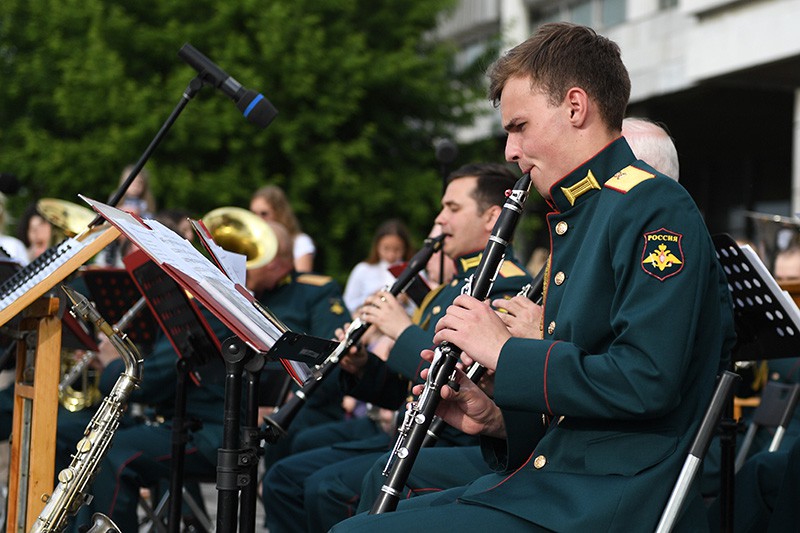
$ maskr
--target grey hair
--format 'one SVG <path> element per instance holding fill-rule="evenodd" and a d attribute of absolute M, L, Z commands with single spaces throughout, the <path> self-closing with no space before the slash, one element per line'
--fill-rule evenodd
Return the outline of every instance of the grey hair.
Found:
<path fill-rule="evenodd" d="M 622 129 L 622 134 L 626 139 L 636 157 L 646 162 L 660 172 L 678 181 L 679 177 L 679 163 L 677 150 L 671 137 L 664 127 L 648 119 L 636 117 L 628 117 L 623 120 Z"/>

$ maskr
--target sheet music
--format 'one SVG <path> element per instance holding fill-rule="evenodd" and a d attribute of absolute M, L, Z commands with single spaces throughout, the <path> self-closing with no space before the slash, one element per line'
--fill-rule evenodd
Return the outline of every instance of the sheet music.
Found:
<path fill-rule="evenodd" d="M 245 255 L 228 251 L 216 244 L 205 225 L 200 221 L 190 219 L 190 223 L 206 249 L 216 262 L 218 267 L 231 279 L 243 286 L 245 285 L 246 275 L 246 263 L 247 259 Z"/>
<path fill-rule="evenodd" d="M 252 300 L 245 297 L 246 289 L 227 277 L 185 239 L 155 220 L 139 218 L 100 202 L 81 196 L 84 200 L 161 266 L 169 266 L 165 270 L 196 297 L 255 350 L 266 353 L 287 328 L 281 324 L 272 323 L 254 307 Z"/>
<path fill-rule="evenodd" d="M 789 319 L 793 322 L 797 329 L 796 331 L 800 332 L 800 310 L 788 292 L 783 290 L 777 283 L 756 252 L 749 245 L 745 244 L 740 246 L 740 248 L 745 256 L 768 286 L 773 294 L 780 295 L 783 299 L 783 308 L 789 315 Z"/>

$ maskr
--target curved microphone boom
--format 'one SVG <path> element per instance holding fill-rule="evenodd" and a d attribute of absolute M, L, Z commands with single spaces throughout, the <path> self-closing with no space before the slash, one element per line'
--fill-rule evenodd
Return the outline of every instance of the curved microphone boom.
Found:
<path fill-rule="evenodd" d="M 421 396 L 407 410 L 394 447 L 384 470 L 387 479 L 369 514 L 379 514 L 395 510 L 402 490 L 407 481 L 414 463 L 435 417 L 435 412 L 441 400 L 441 390 L 446 384 L 457 390 L 456 367 L 462 351 L 456 346 L 443 341 L 434 349 L 434 355 Z M 505 253 L 523 210 L 531 182 L 529 174 L 525 174 L 519 179 L 510 193 L 495 224 L 475 273 L 465 286 L 465 292 L 481 301 L 487 298 L 505 257 Z"/>
<path fill-rule="evenodd" d="M 332 373 L 342 356 L 359 341 L 370 325 L 357 317 L 349 326 L 344 337 L 333 351 L 320 365 L 316 370 L 317 378 L 308 380 L 299 391 L 272 415 L 264 418 L 267 425 L 265 439 L 273 444 L 281 436 L 285 434 L 289 425 L 310 396 L 314 393 L 328 375 Z M 429 260 L 441 247 L 445 234 L 426 239 L 423 246 L 409 261 L 406 267 L 397 278 L 388 291 L 391 295 L 396 296 L 405 291 L 417 275 L 426 265 Z"/>
<path fill-rule="evenodd" d="M 243 114 L 247 120 L 263 128 L 269 125 L 279 112 L 262 94 L 244 87 L 236 80 L 224 71 L 207 57 L 187 42 L 178 52 L 178 56 L 197 71 L 202 81 L 220 90 L 227 96 L 234 101 L 237 107 Z"/>

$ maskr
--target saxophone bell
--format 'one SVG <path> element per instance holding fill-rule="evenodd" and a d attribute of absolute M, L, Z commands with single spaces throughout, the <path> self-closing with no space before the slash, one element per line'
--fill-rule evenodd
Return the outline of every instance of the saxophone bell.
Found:
<path fill-rule="evenodd" d="M 117 525 L 107 516 L 101 513 L 94 513 L 92 517 L 92 523 L 86 533 L 121 533 L 121 532 Z"/>

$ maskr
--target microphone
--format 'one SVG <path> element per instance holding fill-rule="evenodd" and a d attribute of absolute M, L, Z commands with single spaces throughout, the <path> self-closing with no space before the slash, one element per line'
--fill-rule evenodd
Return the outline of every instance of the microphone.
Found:
<path fill-rule="evenodd" d="M 434 141 L 435 155 L 437 161 L 444 165 L 452 163 L 458 155 L 458 147 L 453 141 L 447 138 L 440 138 Z"/>
<path fill-rule="evenodd" d="M 261 94 L 245 88 L 236 80 L 230 76 L 207 57 L 187 42 L 178 52 L 178 56 L 197 71 L 202 81 L 220 90 L 233 101 L 248 121 L 262 128 L 268 126 L 278 113 L 277 109 Z"/>

